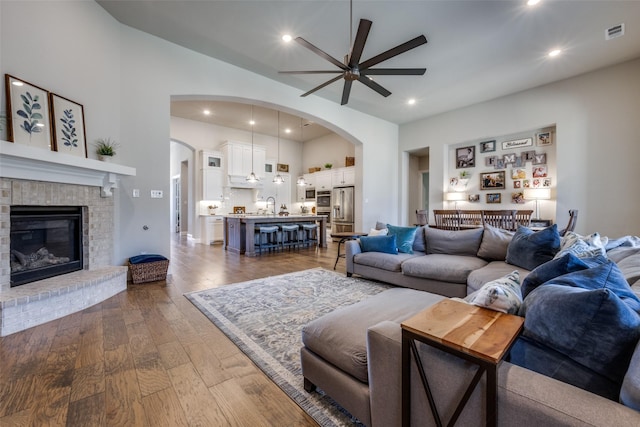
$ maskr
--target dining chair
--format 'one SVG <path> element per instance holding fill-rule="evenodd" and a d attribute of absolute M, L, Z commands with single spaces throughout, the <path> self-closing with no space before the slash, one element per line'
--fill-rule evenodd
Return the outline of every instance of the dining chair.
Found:
<path fill-rule="evenodd" d="M 561 236 L 565 236 L 568 232 L 574 231 L 577 221 L 578 214 L 578 210 L 574 209 L 570 210 L 569 211 L 569 220 L 566 227 L 559 232 Z"/>
<path fill-rule="evenodd" d="M 435 228 L 447 230 L 460 230 L 460 215 L 459 210 L 434 210 Z"/>
<path fill-rule="evenodd" d="M 416 225 L 420 226 L 425 225 L 428 223 L 428 212 L 425 210 L 416 210 Z"/>
<path fill-rule="evenodd" d="M 516 214 L 516 210 L 482 210 L 482 222 L 484 227 L 488 224 L 494 227 L 513 231 L 517 228 L 515 218 Z"/>
<path fill-rule="evenodd" d="M 521 226 L 529 227 L 531 223 L 531 217 L 533 213 L 533 210 L 517 210 L 515 216 L 515 220 L 517 225 L 523 225 Z M 515 227 L 517 230 L 517 226 Z"/>
<path fill-rule="evenodd" d="M 482 226 L 482 210 L 460 210 L 460 227 L 478 227 Z"/>

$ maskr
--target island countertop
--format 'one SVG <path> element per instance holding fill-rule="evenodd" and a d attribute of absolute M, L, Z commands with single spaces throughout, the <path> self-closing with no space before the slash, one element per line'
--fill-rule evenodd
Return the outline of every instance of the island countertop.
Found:
<path fill-rule="evenodd" d="M 303 215 L 305 214 L 284 216 L 274 215 L 229 214 L 224 216 L 224 233 L 225 249 L 237 253 L 243 254 L 247 256 L 256 256 L 254 243 L 255 227 L 260 224 L 305 223 L 318 223 L 319 227 L 318 233 L 319 243 L 319 247 L 326 247 L 326 226 L 327 216 L 317 215 Z"/>

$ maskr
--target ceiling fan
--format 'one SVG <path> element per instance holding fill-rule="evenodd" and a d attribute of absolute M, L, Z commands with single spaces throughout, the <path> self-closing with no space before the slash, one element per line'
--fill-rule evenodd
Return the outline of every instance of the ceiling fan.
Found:
<path fill-rule="evenodd" d="M 386 98 L 392 93 L 369 77 L 379 75 L 424 75 L 426 68 L 382 68 L 372 69 L 371 67 L 405 52 L 427 43 L 426 37 L 421 35 L 371 58 L 363 62 L 359 62 L 373 21 L 362 18 L 359 23 L 358 30 L 349 55 L 345 55 L 344 64 L 301 37 L 297 37 L 295 41 L 335 65 L 339 70 L 286 71 L 278 72 L 284 74 L 329 74 L 338 73 L 339 75 L 329 80 L 301 95 L 303 98 L 341 79 L 345 80 L 342 96 L 341 105 L 348 103 L 352 82 L 357 80 Z"/>

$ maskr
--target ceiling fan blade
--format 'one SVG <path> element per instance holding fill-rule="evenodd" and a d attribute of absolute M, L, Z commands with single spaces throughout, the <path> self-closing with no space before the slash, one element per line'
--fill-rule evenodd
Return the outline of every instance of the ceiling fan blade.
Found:
<path fill-rule="evenodd" d="M 345 80 L 345 84 L 343 90 L 341 105 L 344 105 L 348 103 L 349 98 L 352 84 L 352 80 Z"/>
<path fill-rule="evenodd" d="M 359 25 L 356 36 L 351 52 L 349 62 L 349 67 L 352 68 L 358 65 L 368 36 L 368 34 L 372 25 L 372 21 L 364 19 L 361 19 Z"/>
<path fill-rule="evenodd" d="M 360 64 L 359 67 L 360 71 L 366 70 L 371 67 L 407 51 L 427 43 L 427 39 L 423 34 L 409 41 L 395 47 L 372 58 Z"/>
<path fill-rule="evenodd" d="M 368 69 L 361 72 L 362 75 L 424 75 L 426 71 L 426 68 L 402 68 L 398 69 L 384 68 L 380 68 L 376 69 Z"/>
<path fill-rule="evenodd" d="M 277 73 L 284 74 L 331 74 L 342 73 L 345 71 L 341 70 L 311 70 L 307 71 L 280 71 Z"/>
<path fill-rule="evenodd" d="M 328 54 L 311 43 L 307 41 L 301 37 L 297 37 L 295 40 L 299 43 L 323 58 L 332 63 L 341 69 L 346 71 L 348 68 L 346 65 L 334 58 Z"/>
<path fill-rule="evenodd" d="M 344 77 L 343 76 L 342 74 L 340 75 L 335 77 L 324 83 L 320 85 L 301 95 L 301 97 L 306 97 L 306 96 L 311 94 L 318 90 L 323 88 L 332 83 Z"/>
<path fill-rule="evenodd" d="M 381 95 L 385 97 L 388 97 L 392 93 L 386 89 L 368 77 L 366 76 L 361 76 L 358 80 L 364 84 L 380 94 Z"/>

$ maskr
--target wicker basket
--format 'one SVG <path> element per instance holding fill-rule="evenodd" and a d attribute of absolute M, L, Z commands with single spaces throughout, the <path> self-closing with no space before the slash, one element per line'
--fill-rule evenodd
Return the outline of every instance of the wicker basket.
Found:
<path fill-rule="evenodd" d="M 168 259 L 163 260 L 133 264 L 129 263 L 129 268 L 132 275 L 132 282 L 136 284 L 155 281 L 166 280 L 169 263 Z"/>

